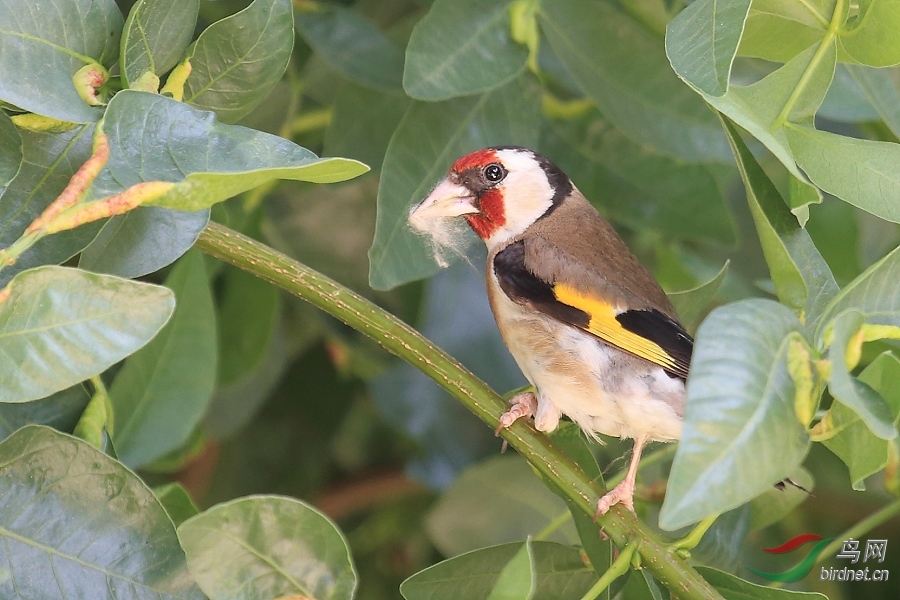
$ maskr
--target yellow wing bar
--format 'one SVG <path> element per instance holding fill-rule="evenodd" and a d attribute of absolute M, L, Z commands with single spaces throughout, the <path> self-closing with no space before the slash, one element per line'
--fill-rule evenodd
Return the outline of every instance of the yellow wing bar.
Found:
<path fill-rule="evenodd" d="M 585 330 L 595 335 L 605 341 L 624 350 L 668 369 L 677 369 L 677 363 L 675 359 L 656 343 L 625 328 L 616 318 L 617 314 L 615 307 L 603 300 L 585 295 L 569 286 L 563 285 L 555 285 L 552 289 L 557 300 L 589 314 L 590 320 Z"/>

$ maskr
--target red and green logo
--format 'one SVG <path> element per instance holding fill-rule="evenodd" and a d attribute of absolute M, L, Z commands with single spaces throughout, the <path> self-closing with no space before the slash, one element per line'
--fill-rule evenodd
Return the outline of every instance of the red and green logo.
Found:
<path fill-rule="evenodd" d="M 752 572 L 768 580 L 782 582 L 794 582 L 807 575 L 810 571 L 819 555 L 834 538 L 824 539 L 820 536 L 813 534 L 802 534 L 791 539 L 779 546 L 771 548 L 763 548 L 762 550 L 768 553 L 777 554 L 788 553 L 809 542 L 818 540 L 817 544 L 812 548 L 801 562 L 789 570 L 779 573 L 768 573 L 747 567 Z"/>

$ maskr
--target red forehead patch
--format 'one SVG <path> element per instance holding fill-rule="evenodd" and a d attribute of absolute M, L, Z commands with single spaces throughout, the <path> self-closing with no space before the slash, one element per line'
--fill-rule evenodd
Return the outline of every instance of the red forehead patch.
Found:
<path fill-rule="evenodd" d="M 454 162 L 450 170 L 453 172 L 460 173 L 470 168 L 484 166 L 496 161 L 496 155 L 494 149 L 487 148 L 467 154 Z"/>

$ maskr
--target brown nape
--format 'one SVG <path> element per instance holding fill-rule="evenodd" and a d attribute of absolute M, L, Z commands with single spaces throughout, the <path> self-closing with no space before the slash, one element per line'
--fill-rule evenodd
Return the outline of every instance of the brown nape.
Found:
<path fill-rule="evenodd" d="M 621 296 L 627 306 L 633 309 L 655 309 L 678 322 L 678 316 L 670 301 L 657 282 L 638 261 L 612 227 L 583 196 L 576 188 L 557 208 L 559 218 L 537 220 L 529 229 L 528 243 L 526 247 L 526 264 L 540 279 L 569 285 L 582 292 L 593 294 L 604 294 L 611 298 Z M 565 252 L 549 240 L 565 240 Z M 579 256 L 579 262 L 573 263 L 568 256 Z"/>

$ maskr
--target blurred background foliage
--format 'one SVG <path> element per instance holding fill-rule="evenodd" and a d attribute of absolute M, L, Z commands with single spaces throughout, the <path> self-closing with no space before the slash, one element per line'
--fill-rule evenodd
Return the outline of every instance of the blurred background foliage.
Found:
<path fill-rule="evenodd" d="M 430 14 L 428 0 L 365 0 L 337 2 L 294 1 L 296 44 L 286 72 L 266 99 L 237 123 L 285 137 L 321 155 L 355 158 L 373 167 L 367 175 L 327 187 L 288 181 L 267 185 L 212 207 L 212 218 L 277 248 L 353 289 L 407 321 L 502 393 L 525 383 L 499 337 L 484 296 L 482 250 L 427 279 L 437 268 L 405 230 L 387 236 L 381 217 L 425 191 L 466 145 L 503 141 L 533 146 L 556 162 L 609 219 L 668 292 L 687 290 L 709 280 L 731 261 L 715 304 L 772 293 L 773 287 L 733 159 L 719 125 L 697 95 L 676 80 L 662 51 L 666 23 L 685 6 L 680 0 L 598 0 L 604 37 L 595 41 L 608 60 L 593 73 L 570 73 L 561 54 L 586 50 L 564 42 L 569 22 L 561 18 L 542 30 L 536 56 L 519 43 L 508 51 L 509 3 L 484 0 L 439 3 L 445 14 Z M 144 278 L 173 287 L 195 327 L 215 327 L 218 351 L 214 390 L 178 390 L 179 423 L 164 417 L 148 433 L 158 444 L 138 444 L 141 455 L 130 455 L 124 441 L 118 454 L 152 483 L 181 482 L 201 508 L 248 494 L 277 493 L 305 499 L 336 520 L 348 539 L 360 577 L 359 599 L 397 598 L 401 581 L 439 560 L 477 548 L 536 536 L 572 544 L 578 540 L 565 506 L 517 456 L 504 454 L 492 432 L 417 370 L 392 358 L 369 340 L 314 309 L 243 272 L 191 252 L 172 266 Z M 759 582 L 742 565 L 774 573 L 787 567 L 781 558 L 760 552 L 802 532 L 837 536 L 888 500 L 880 472 L 854 491 L 845 464 L 818 443 L 804 463 L 815 493 L 775 492 L 722 517 L 693 558 Z M 809 204 L 807 230 L 842 286 L 900 243 L 899 227 L 827 195 L 821 204 Z M 431 36 L 452 36 L 453 10 L 467 12 L 466 27 L 483 26 L 486 44 L 509 58 L 463 94 L 431 81 L 425 60 L 403 70 L 411 35 L 422 48 Z M 840 63 L 816 121 L 819 128 L 868 139 L 898 141 L 856 81 Z M 26 422 L 41 422 L 71 432 L 89 397 L 80 385 L 41 402 L 0 405 L 0 435 L 5 437 Z M 823 582 L 813 575 L 788 588 L 821 591 L 833 599 L 900 597 L 900 568 L 892 581 L 882 585 Z M 672 453 L 641 471 L 638 510 L 645 522 L 655 525 Z M 778 57 L 743 47 L 731 74 L 735 82 L 750 83 L 771 72 Z M 247 0 L 201 1 L 197 32 L 250 4 Z M 606 475 L 619 471 L 628 445 L 612 438 L 594 450 Z M 752 149 L 785 198 L 792 197 L 788 172 L 757 143 Z M 892 519 L 866 535 L 888 540 L 888 563 L 900 567 L 900 520 Z M 178 341 L 187 379 L 203 370 L 189 338 Z M 634 112 L 632 90 L 641 90 L 656 103 Z M 416 256 L 402 264 L 393 261 L 405 243 Z M 668 119 L 668 107 L 678 104 L 689 117 Z M 460 130 L 466 139 L 454 147 L 445 138 Z M 424 183 L 419 162 L 435 170 Z M 124 15 L 134 2 L 119 0 Z M 886 346 L 866 349 L 870 359 Z M 900 70 L 890 74 L 900 86 Z"/>
<path fill-rule="evenodd" d="M 442 557 L 538 533 L 566 509 L 515 457 L 498 456 L 499 444 L 492 432 L 414 368 L 390 359 L 373 345 L 324 316 L 261 284 L 227 266 L 218 280 L 224 302 L 239 292 L 244 316 L 249 302 L 267 302 L 271 332 L 244 384 L 224 368 L 203 429 L 209 440 L 183 473 L 202 505 L 253 492 L 281 492 L 308 499 L 336 518 L 350 540 L 360 573 L 360 598 L 396 598 L 399 581 Z M 362 0 L 333 4 L 321 14 L 312 3 L 296 3 L 297 45 L 287 74 L 264 103 L 240 123 L 285 135 L 322 155 L 358 158 L 374 171 L 351 182 L 326 187 L 287 183 L 226 202 L 224 219 L 369 297 L 409 322 L 498 390 L 511 390 L 525 383 L 499 338 L 486 303 L 479 252 L 431 278 L 382 292 L 369 288 L 367 251 L 374 235 L 375 196 L 392 136 L 406 131 L 416 145 L 437 144 L 435 129 L 453 127 L 453 108 L 410 100 L 402 87 L 403 51 L 413 27 L 427 12 L 429 3 L 412 0 Z M 543 102 L 537 114 L 520 115 L 539 150 L 553 159 L 612 222 L 668 292 L 689 289 L 712 278 L 727 259 L 732 263 L 716 302 L 766 295 L 771 289 L 766 264 L 727 145 L 700 161 L 659 152 L 620 131 L 588 100 L 544 39 L 539 53 Z M 770 573 L 785 569 L 784 561 L 760 552 L 802 532 L 837 535 L 883 504 L 885 493 L 876 478 L 863 493 L 851 489 L 845 465 L 818 444 L 805 462 L 816 482 L 815 493 L 777 522 L 757 530 L 747 516 L 723 527 L 721 549 L 708 553 L 714 564 L 741 571 L 743 562 Z M 828 196 L 822 204 L 810 206 L 808 230 L 842 286 L 900 242 L 900 228 Z M 820 127 L 875 139 L 895 139 L 841 65 L 820 113 Z M 682 7 L 678 2 L 629 0 L 612 4 L 625 25 L 653 32 L 661 45 L 663 24 Z M 820 582 L 809 576 L 801 588 L 823 591 L 833 598 L 895 598 L 900 586 Z M 643 497 L 660 502 L 666 463 L 641 472 Z M 628 445 L 613 439 L 598 449 L 600 464 L 615 472 Z M 769 62 L 739 57 L 734 70 L 750 82 L 772 69 Z M 201 17 L 214 20 L 247 4 L 238 0 L 201 3 Z M 789 196 L 787 174 L 769 154 L 760 159 L 783 193 Z M 895 519 L 869 536 L 900 540 L 900 521 Z M 487 22 L 497 2 L 465 2 L 465 10 L 477 11 Z M 239 319 L 220 318 L 220 329 L 235 326 L 257 327 Z M 501 106 L 485 106 L 487 126 Z M 572 540 L 563 527 L 549 539 Z M 524 60 L 506 78 L 521 76 Z M 234 424 L 216 425 L 235 411 Z M 223 360 L 233 350 L 223 343 Z M 622 39 L 623 52 L 635 53 Z"/>
<path fill-rule="evenodd" d="M 388 356 L 374 344 L 325 315 L 234 268 L 213 263 L 220 346 L 218 384 L 194 437 L 186 447 L 146 466 L 163 480 L 181 480 L 201 507 L 251 493 L 281 493 L 308 500 L 335 519 L 349 540 L 360 576 L 359 599 L 397 598 L 400 581 L 434 562 L 473 549 L 536 535 L 567 509 L 517 458 L 499 454 L 500 444 L 489 429 L 414 368 Z M 325 3 L 295 1 L 296 45 L 287 72 L 263 103 L 238 123 L 284 136 L 321 155 L 355 158 L 373 167 L 370 173 L 349 182 L 327 186 L 286 182 L 250 192 L 214 208 L 213 218 L 263 241 L 356 290 L 407 321 L 498 390 L 511 390 L 526 383 L 499 338 L 483 292 L 483 249 L 473 247 L 468 258 L 433 277 L 379 292 L 369 286 L 369 248 L 374 237 L 378 186 L 394 185 L 398 195 L 385 201 L 408 203 L 401 167 L 393 164 L 443 142 L 438 133 L 461 126 L 455 120 L 478 95 L 432 104 L 411 99 L 403 89 L 404 50 L 413 29 L 430 9 L 426 0 L 366 0 Z M 667 291 L 687 290 L 711 279 L 728 259 L 730 266 L 716 303 L 769 294 L 773 288 L 731 154 L 714 121 L 708 137 L 721 140 L 694 151 L 663 152 L 615 126 L 586 96 L 544 38 L 539 45 L 539 84 L 525 68 L 526 51 L 506 74 L 488 73 L 485 87 L 493 91 L 503 78 L 531 88 L 497 100 L 484 93 L 481 110 L 468 125 L 492 144 L 490 129 L 511 110 L 523 140 L 555 161 L 610 220 Z M 852 491 L 845 464 L 817 443 L 805 464 L 815 481 L 815 493 L 774 523 L 747 511 L 717 525 L 718 539 L 698 557 L 759 582 L 742 565 L 773 573 L 787 568 L 783 559 L 759 551 L 804 532 L 835 536 L 884 504 L 886 493 L 875 476 L 864 491 Z M 809 208 L 808 230 L 842 286 L 900 243 L 900 227 L 828 196 Z M 624 0 L 608 3 L 616 18 L 608 26 L 626 59 L 613 76 L 627 77 L 646 61 L 659 61 L 665 24 L 683 5 L 673 0 Z M 818 117 L 819 127 L 862 138 L 896 140 L 855 82 L 840 64 Z M 896 598 L 900 584 L 841 584 L 810 577 L 788 587 L 821 591 L 833 598 Z M 640 507 L 646 522 L 653 524 L 669 463 L 664 461 L 641 472 Z M 248 5 L 244 0 L 201 1 L 199 29 Z M 734 80 L 750 83 L 773 69 L 772 62 L 738 56 Z M 617 472 L 629 444 L 612 439 L 595 450 L 607 474 Z M 507 12 L 509 2 L 460 2 L 484 24 Z M 759 151 L 759 159 L 786 198 L 790 195 L 787 173 L 772 156 Z M 635 28 L 654 41 L 656 56 L 642 58 L 627 36 Z M 900 541 L 900 520 L 893 519 L 868 536 Z M 570 520 L 547 539 L 577 542 Z M 399 282 L 408 276 L 388 274 L 378 287 Z M 373 249 L 373 278 L 378 282 L 377 247 Z M 676 98 L 659 97 L 661 111 Z"/>

